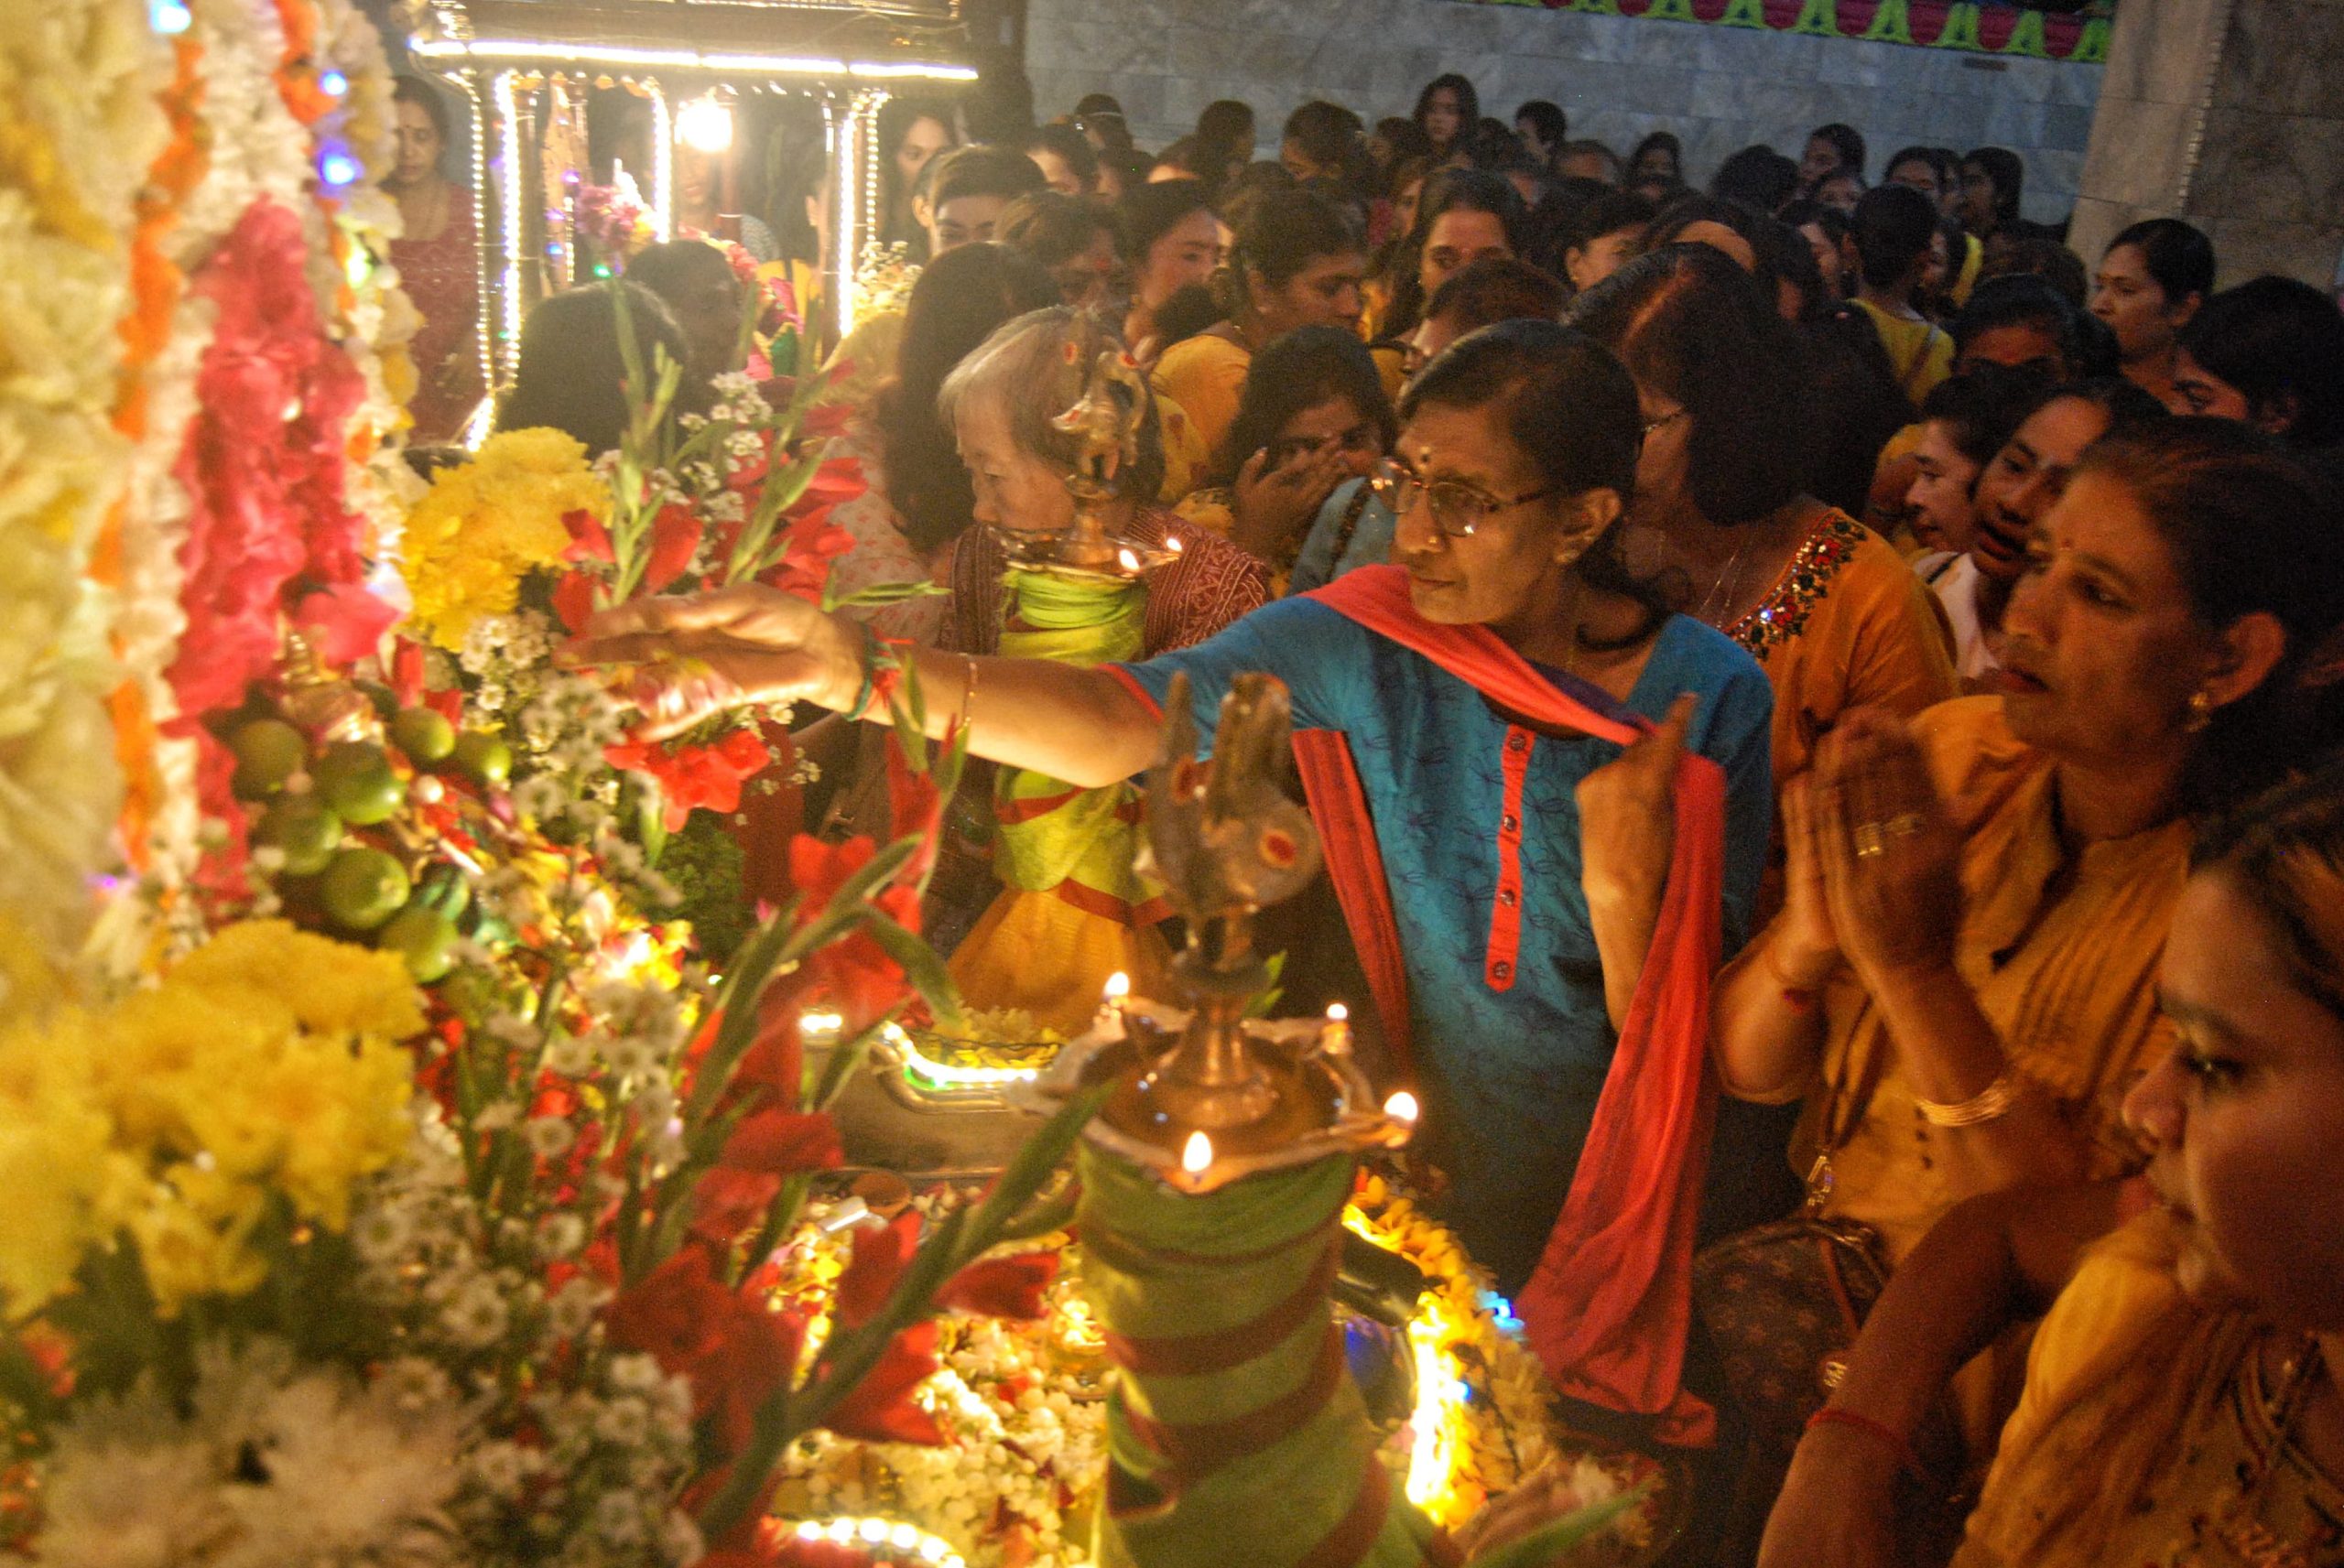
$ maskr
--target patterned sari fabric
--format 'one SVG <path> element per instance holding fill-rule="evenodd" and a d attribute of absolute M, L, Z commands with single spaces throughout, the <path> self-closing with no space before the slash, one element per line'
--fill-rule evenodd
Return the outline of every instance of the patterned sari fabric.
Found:
<path fill-rule="evenodd" d="M 2181 1296 L 2158 1215 L 2151 1214 L 2103 1243 L 2058 1298 L 2033 1343 L 2024 1394 L 1952 1568 L 2091 1568 L 2105 1563 L 2142 1568 L 2330 1568 L 2344 1561 L 2344 1485 L 2319 1471 L 2293 1445 L 2288 1427 L 2301 1401 L 2290 1396 L 2286 1368 L 2301 1337 L 2277 1334 L 2242 1312 L 2207 1314 Z M 2154 1450 L 2155 1464 L 2136 1484 L 2126 1457 Z M 2090 1494 L 2114 1484 L 2133 1495 L 2102 1499 Z"/>
<path fill-rule="evenodd" d="M 409 406 L 415 445 L 453 441 L 486 392 L 476 351 L 479 322 L 478 236 L 471 192 L 450 188 L 447 222 L 439 237 L 428 241 L 393 240 L 389 256 L 402 287 L 424 319 L 408 347 L 420 384 Z"/>

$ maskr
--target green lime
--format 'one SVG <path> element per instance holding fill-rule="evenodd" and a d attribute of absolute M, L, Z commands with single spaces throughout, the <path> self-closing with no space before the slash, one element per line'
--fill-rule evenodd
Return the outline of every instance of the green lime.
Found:
<path fill-rule="evenodd" d="M 355 847 L 338 849 L 327 863 L 318 891 L 326 914 L 338 925 L 351 931 L 369 931 L 383 925 L 406 903 L 410 892 L 409 878 L 399 863 L 387 853 L 370 848 Z"/>
<path fill-rule="evenodd" d="M 390 817 L 405 799 L 405 787 L 393 772 L 383 748 L 369 741 L 342 741 L 330 746 L 312 772 L 319 797 L 347 822 L 358 826 L 376 825 Z"/>
<path fill-rule="evenodd" d="M 429 984 L 443 979 L 453 967 L 453 946 L 459 936 L 454 923 L 435 909 L 411 904 L 392 917 L 376 934 L 375 944 L 379 949 L 401 955 L 411 975 L 418 983 Z"/>
<path fill-rule="evenodd" d="M 312 875 L 323 870 L 340 844 L 344 825 L 336 813 L 310 795 L 286 797 L 271 805 L 254 831 L 255 842 L 282 851 L 284 871 L 295 875 Z"/>
<path fill-rule="evenodd" d="M 277 792 L 287 780 L 308 764 L 309 744 L 301 731 L 281 719 L 266 718 L 252 720 L 238 728 L 229 743 L 237 763 L 231 787 L 240 798 L 258 798 Z"/>
<path fill-rule="evenodd" d="M 449 755 L 457 742 L 453 727 L 444 716 L 431 708 L 413 708 L 400 710 L 389 723 L 390 739 L 413 764 L 423 766 L 438 762 Z"/>
<path fill-rule="evenodd" d="M 501 787 L 509 781 L 513 760 L 511 749 L 502 738 L 487 731 L 467 730 L 456 739 L 449 761 L 455 769 L 477 783 L 489 787 Z"/>

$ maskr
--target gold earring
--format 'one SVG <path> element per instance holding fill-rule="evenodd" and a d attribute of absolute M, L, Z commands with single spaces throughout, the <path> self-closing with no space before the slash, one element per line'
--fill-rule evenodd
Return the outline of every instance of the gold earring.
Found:
<path fill-rule="evenodd" d="M 2191 733 L 2201 732 L 2209 726 L 2216 706 L 2213 697 L 2206 688 L 2199 688 L 2192 693 L 2188 700 L 2188 717 L 2185 723 L 2186 731 Z"/>

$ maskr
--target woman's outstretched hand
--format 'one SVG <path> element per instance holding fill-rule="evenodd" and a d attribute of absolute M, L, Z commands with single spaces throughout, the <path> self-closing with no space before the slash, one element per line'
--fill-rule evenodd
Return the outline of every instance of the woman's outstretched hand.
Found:
<path fill-rule="evenodd" d="M 632 666 L 635 674 L 626 692 L 648 720 L 643 733 L 653 740 L 680 733 L 716 713 L 745 703 L 802 701 L 840 711 L 853 704 L 863 678 L 863 644 L 854 627 L 805 601 L 763 586 L 744 585 L 689 597 L 641 599 L 598 613 L 559 656 L 569 667 Z"/>

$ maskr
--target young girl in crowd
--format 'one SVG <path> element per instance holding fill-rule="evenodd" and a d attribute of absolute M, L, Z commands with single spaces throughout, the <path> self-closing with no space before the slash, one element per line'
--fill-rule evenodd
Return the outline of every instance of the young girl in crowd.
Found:
<path fill-rule="evenodd" d="M 1215 288 L 1228 318 L 1221 324 L 1165 349 L 1155 368 L 1155 389 L 1181 408 L 1201 449 L 1209 452 L 1221 446 L 1235 416 L 1252 356 L 1258 349 L 1300 326 L 1332 325 L 1356 330 L 1362 313 L 1362 242 L 1357 227 L 1340 207 L 1314 194 L 1297 191 L 1279 198 L 1245 203 L 1233 212 L 1234 240 L 1225 265 L 1216 275 Z"/>
<path fill-rule="evenodd" d="M 1200 180 L 1175 179 L 1141 184 L 1126 191 L 1115 209 L 1123 227 L 1130 303 L 1123 323 L 1124 341 L 1144 365 L 1152 365 L 1168 345 L 1156 315 L 1181 290 L 1207 284 L 1221 263 L 1225 231 Z"/>
<path fill-rule="evenodd" d="M 1462 158 L 1467 137 L 1481 118 L 1478 93 L 1470 80 L 1452 72 L 1437 77 L 1425 87 L 1419 96 L 1413 117 L 1429 143 L 1436 167 L 1449 165 Z"/>
<path fill-rule="evenodd" d="M 1905 497 L 1909 527 L 1924 552 L 1913 560 L 1913 570 L 1936 594 L 1952 629 L 1956 671 L 1967 687 L 1983 680 L 1996 665 L 1980 614 L 1980 568 L 1972 553 L 1978 535 L 1981 484 L 1991 464 L 2052 389 L 2040 371 L 1983 365 L 1940 385 L 1922 405 L 1919 438 L 1911 457 L 1914 477 Z"/>
<path fill-rule="evenodd" d="M 921 172 L 936 158 L 957 146 L 948 112 L 911 98 L 891 98 L 881 109 L 880 135 L 884 159 L 882 166 L 884 215 L 881 237 L 885 243 L 905 244 L 914 263 L 928 260 L 928 218 L 914 198 Z"/>
<path fill-rule="evenodd" d="M 2113 331 L 2121 356 L 2122 375 L 2169 406 L 2174 398 L 2173 377 L 2178 337 L 2215 287 L 2216 259 L 2211 243 L 2202 232 L 2178 219 L 2154 219 L 2136 223 L 2119 233 L 2106 250 L 2089 298 L 2089 310 Z"/>
<path fill-rule="evenodd" d="M 1177 509 L 1185 520 L 1229 539 L 1265 561 L 1273 575 L 1274 591 L 1283 593 L 1304 536 L 1333 491 L 1349 481 L 1363 481 L 1378 468 L 1396 434 L 1394 414 L 1371 355 L 1354 333 L 1332 327 L 1304 327 L 1271 343 L 1253 358 L 1237 415 L 1204 486 L 1181 502 Z"/>
<path fill-rule="evenodd" d="M 2176 346 L 2171 407 L 2176 414 L 2199 414 L 2242 420 L 2255 425 L 2302 453 L 2328 452 L 2344 441 L 2344 315 L 2328 294 L 2296 280 L 2265 276 L 2214 295 L 2182 330 Z"/>
<path fill-rule="evenodd" d="M 1427 182 L 1403 261 L 1394 267 L 1392 297 L 1375 328 L 1377 337 L 1405 338 L 1420 322 L 1425 303 L 1448 277 L 1470 263 L 1493 256 L 1518 256 L 1523 249 L 1526 214 L 1521 198 L 1507 179 L 1481 170 L 1460 169 L 1440 173 Z"/>

